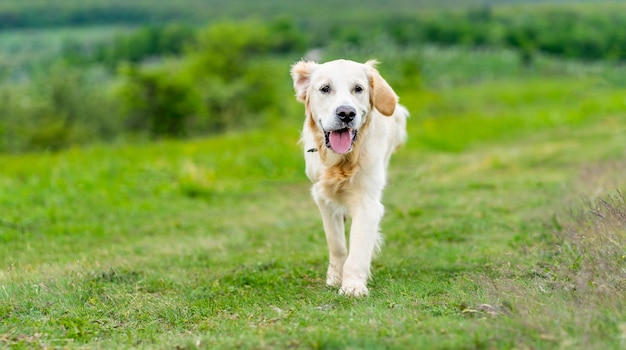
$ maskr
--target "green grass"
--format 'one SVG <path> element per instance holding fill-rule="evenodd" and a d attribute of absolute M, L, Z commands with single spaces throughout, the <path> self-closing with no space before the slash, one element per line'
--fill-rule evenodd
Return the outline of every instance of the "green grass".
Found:
<path fill-rule="evenodd" d="M 593 76 L 562 71 L 551 74 L 540 68 L 527 74 L 459 75 L 454 84 L 428 77 L 422 90 L 398 91 L 413 114 L 409 124 L 410 142 L 391 160 L 389 185 L 385 193 L 386 214 L 382 226 L 386 242 L 374 265 L 369 298 L 345 298 L 323 284 L 327 254 L 319 215 L 310 197 L 298 140 L 302 111 L 294 101 L 290 119 L 262 130 L 189 141 L 170 141 L 141 145 L 98 145 L 51 154 L 0 155 L 0 346 L 18 348 L 355 348 L 623 348 L 626 316 L 623 285 L 604 279 L 601 286 L 575 290 L 566 286 L 585 268 L 573 269 L 573 262 L 587 253 L 576 255 L 577 231 L 582 227 L 567 209 L 583 207 L 580 196 L 596 201 L 625 183 L 614 171 L 624 170 L 626 104 L 624 88 Z M 613 261 L 618 270 L 626 264 L 613 255 L 593 254 Z M 584 241 L 588 251 L 604 248 L 602 241 Z M 590 287 L 597 280 L 586 278 Z M 601 289 L 612 293 L 603 297 Z"/>

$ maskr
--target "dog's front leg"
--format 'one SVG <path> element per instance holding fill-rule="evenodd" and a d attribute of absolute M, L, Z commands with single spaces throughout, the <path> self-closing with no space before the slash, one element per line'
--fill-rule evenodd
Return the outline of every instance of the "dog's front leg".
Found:
<path fill-rule="evenodd" d="M 340 294 L 352 296 L 361 296 L 368 295 L 367 282 L 370 276 L 370 267 L 372 258 L 375 250 L 380 242 L 379 224 L 384 212 L 384 207 L 378 200 L 366 196 L 358 199 L 351 209 L 353 215 L 350 233 L 350 247 L 349 254 L 343 268 L 343 279 Z"/>
<path fill-rule="evenodd" d="M 315 198 L 323 220 L 323 224 L 329 251 L 329 264 L 326 282 L 328 286 L 340 286 L 342 282 L 342 272 L 347 253 L 346 241 L 344 223 L 344 219 L 345 211 L 340 207 L 321 198 Z"/>

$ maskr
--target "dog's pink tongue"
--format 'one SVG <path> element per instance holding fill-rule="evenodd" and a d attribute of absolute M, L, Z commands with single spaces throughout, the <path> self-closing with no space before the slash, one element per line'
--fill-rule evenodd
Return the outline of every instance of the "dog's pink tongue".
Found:
<path fill-rule="evenodd" d="M 343 129 L 341 130 L 331 131 L 329 137 L 330 144 L 334 152 L 341 154 L 345 153 L 350 149 L 351 145 L 351 137 L 349 129 Z"/>

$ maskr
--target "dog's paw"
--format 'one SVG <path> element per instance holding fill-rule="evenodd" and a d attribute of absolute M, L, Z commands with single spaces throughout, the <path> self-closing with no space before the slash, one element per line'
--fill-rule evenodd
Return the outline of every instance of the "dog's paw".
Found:
<path fill-rule="evenodd" d="M 340 289 L 339 292 L 340 295 L 350 296 L 355 297 L 368 296 L 369 292 L 365 284 L 361 282 L 355 281 L 351 281 L 353 282 L 348 282 L 343 284 Z"/>
<path fill-rule="evenodd" d="M 326 284 L 329 286 L 333 287 L 337 287 L 341 286 L 342 282 L 342 278 L 340 273 L 331 266 L 329 266 L 329 268 L 327 272 Z"/>
<path fill-rule="evenodd" d="M 326 285 L 332 287 L 340 287 L 342 282 L 340 277 L 336 276 L 332 276 L 328 275 L 326 281 Z"/>

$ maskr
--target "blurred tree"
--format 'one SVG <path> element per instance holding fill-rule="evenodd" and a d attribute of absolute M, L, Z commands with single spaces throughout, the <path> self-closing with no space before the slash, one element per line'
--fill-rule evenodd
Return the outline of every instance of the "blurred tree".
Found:
<path fill-rule="evenodd" d="M 308 47 L 309 43 L 307 38 L 303 31 L 296 26 L 294 19 L 286 15 L 281 15 L 268 24 L 268 28 L 270 33 L 271 49 L 274 54 L 286 54 L 294 52 L 304 52 Z"/>
<path fill-rule="evenodd" d="M 129 64 L 121 67 L 121 73 L 124 77 L 125 81 L 119 92 L 127 115 L 127 125 L 134 130 L 149 130 L 153 136 L 165 136 L 180 137 L 186 134 L 185 124 L 187 120 L 195 111 L 195 104 L 194 95 L 191 85 L 168 67 L 138 69 L 135 65 Z"/>
<path fill-rule="evenodd" d="M 290 50 L 303 48 L 303 37 L 297 34 L 294 26 L 284 18 L 266 25 L 259 22 L 220 22 L 201 30 L 186 49 L 186 54 L 175 64 L 166 64 L 157 68 L 149 66 L 126 65 L 122 72 L 125 82 L 119 91 L 130 128 L 137 130 L 148 128 L 154 136 L 183 136 L 191 133 L 218 132 L 262 123 L 269 110 L 281 109 L 277 88 L 281 83 L 281 77 L 276 75 L 275 58 Z"/>
<path fill-rule="evenodd" d="M 108 41 L 95 44 L 73 41 L 64 41 L 62 49 L 62 54 L 65 59 L 75 64 L 85 64 L 102 63 L 111 68 L 116 68 L 119 63 L 130 62 L 138 63 L 150 58 L 177 55 L 182 54 L 184 50 L 195 38 L 195 29 L 188 25 L 171 23 L 161 26 L 145 26 L 128 33 L 121 34 Z"/>
<path fill-rule="evenodd" d="M 257 22 L 236 23 L 232 22 L 223 22 L 211 26 L 200 32 L 195 46 L 188 52 L 189 60 L 186 73 L 192 77 L 203 102 L 203 111 L 204 118 L 213 131 L 219 131 L 238 126 L 243 126 L 251 122 L 260 121 L 264 112 L 278 103 L 276 75 L 271 73 L 275 71 L 271 64 L 270 56 L 279 54 L 289 47 L 299 47 L 301 39 L 281 36 L 280 32 L 272 32 L 272 25 L 267 26 Z M 288 32 L 290 27 L 281 22 L 277 25 Z"/>
<path fill-rule="evenodd" d="M 122 131 L 116 111 L 116 105 L 106 89 L 101 88 L 107 77 L 96 71 L 82 70 L 58 62 L 43 74 L 35 74 L 30 81 L 12 84 L 9 90 L 5 85 L 0 91 L 0 129 L 4 130 L 5 137 L 0 145 L 0 149 L 11 151 L 36 150 L 57 150 L 73 144 L 81 144 L 98 139 L 105 139 L 113 137 Z"/>

